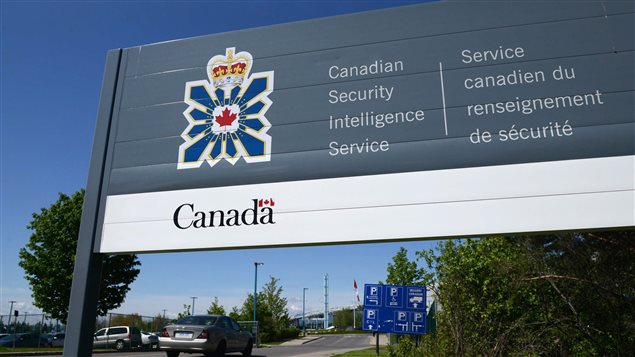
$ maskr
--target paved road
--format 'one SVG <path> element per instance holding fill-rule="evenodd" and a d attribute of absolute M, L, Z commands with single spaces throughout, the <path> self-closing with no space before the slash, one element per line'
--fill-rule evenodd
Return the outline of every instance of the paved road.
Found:
<path fill-rule="evenodd" d="M 265 349 L 256 349 L 254 352 L 254 357 L 317 357 L 321 357 L 330 356 L 350 351 L 363 349 L 372 347 L 372 340 L 370 335 L 362 334 L 353 334 L 351 335 L 325 335 L 318 339 L 299 345 L 290 345 L 288 344 Z"/>
<path fill-rule="evenodd" d="M 254 357 L 325 357 L 350 351 L 368 348 L 374 346 L 374 340 L 370 335 L 364 334 L 352 334 L 350 335 L 325 335 L 313 340 L 300 340 L 268 348 L 255 348 L 252 355 Z M 109 354 L 95 354 L 94 356 L 111 357 L 166 357 L 165 352 L 155 351 L 150 352 L 128 352 Z M 181 356 L 186 357 L 200 357 L 204 355 L 200 354 L 188 354 L 182 353 Z M 241 353 L 231 353 L 226 356 L 241 356 Z"/>

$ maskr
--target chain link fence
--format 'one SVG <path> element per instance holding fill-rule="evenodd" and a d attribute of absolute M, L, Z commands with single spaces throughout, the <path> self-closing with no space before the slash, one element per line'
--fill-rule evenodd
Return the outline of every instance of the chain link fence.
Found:
<path fill-rule="evenodd" d="M 31 314 L 25 313 L 17 316 L 11 315 L 0 315 L 0 333 L 4 334 L 21 333 L 51 333 L 64 331 L 65 327 L 58 320 L 52 319 L 48 314 Z"/>
<path fill-rule="evenodd" d="M 11 315 L 0 315 L 0 334 L 28 333 L 37 334 L 40 338 L 38 343 L 38 347 L 46 347 L 48 334 L 65 331 L 65 326 L 59 320 L 53 319 L 48 314 L 31 314 L 25 313 L 17 316 Z M 104 316 L 97 317 L 95 324 L 95 332 L 102 328 L 113 326 L 133 326 L 138 328 L 143 331 L 149 332 L 160 333 L 161 329 L 172 322 L 173 320 L 160 316 L 144 316 L 137 314 L 108 313 Z M 256 346 L 260 346 L 260 334 L 258 321 L 237 321 L 243 328 L 253 334 Z"/>
<path fill-rule="evenodd" d="M 169 324 L 173 320 L 159 315 L 155 316 L 144 316 L 137 314 L 108 313 L 104 316 L 100 316 L 96 319 L 95 332 L 102 328 L 113 326 L 131 326 L 139 328 L 141 331 L 150 332 L 160 332 L 163 327 Z"/>
<path fill-rule="evenodd" d="M 8 334 L 10 339 L 12 335 L 23 334 L 25 333 L 30 334 L 28 338 L 30 347 L 46 347 L 50 344 L 49 335 L 53 333 L 65 331 L 65 326 L 58 321 L 45 314 L 32 314 L 24 313 L 17 316 L 13 315 L 0 315 L 0 335 Z"/>
<path fill-rule="evenodd" d="M 254 337 L 254 345 L 257 347 L 261 346 L 260 345 L 260 334 L 258 321 L 237 321 L 239 325 L 247 331 L 251 332 Z"/>

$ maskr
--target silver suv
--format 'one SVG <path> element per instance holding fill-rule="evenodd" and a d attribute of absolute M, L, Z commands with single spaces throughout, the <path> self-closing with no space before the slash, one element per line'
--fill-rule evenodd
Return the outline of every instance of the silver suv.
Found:
<path fill-rule="evenodd" d="M 138 328 L 129 326 L 115 326 L 101 329 L 94 334 L 93 348 L 113 348 L 119 351 L 122 351 L 128 349 L 132 349 L 141 347 L 142 342 L 140 330 Z"/>

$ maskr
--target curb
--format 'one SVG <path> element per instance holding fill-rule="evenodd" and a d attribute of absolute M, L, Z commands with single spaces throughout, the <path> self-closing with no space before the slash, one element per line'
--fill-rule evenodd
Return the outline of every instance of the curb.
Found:
<path fill-rule="evenodd" d="M 280 344 L 280 346 L 298 346 L 303 345 L 308 343 L 322 338 L 322 336 L 314 336 L 310 337 L 306 336 L 308 337 L 299 338 L 284 342 L 284 343 Z"/>
<path fill-rule="evenodd" d="M 311 339 L 307 339 L 307 340 L 302 342 L 301 344 L 303 345 L 307 343 L 315 341 L 323 338 L 322 336 L 318 336 L 316 337 Z"/>

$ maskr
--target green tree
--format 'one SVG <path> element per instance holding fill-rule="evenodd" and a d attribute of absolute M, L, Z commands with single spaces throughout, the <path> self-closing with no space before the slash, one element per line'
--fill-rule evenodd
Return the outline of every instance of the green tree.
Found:
<path fill-rule="evenodd" d="M 280 280 L 272 276 L 270 276 L 270 281 L 264 285 L 262 292 L 264 302 L 267 311 L 271 318 L 272 326 L 276 331 L 280 331 L 289 326 L 290 325 L 290 321 L 287 309 L 287 299 L 282 296 L 283 288 L 278 285 Z"/>
<path fill-rule="evenodd" d="M 436 332 L 423 336 L 421 346 L 415 349 L 408 338 L 390 350 L 391 355 L 402 356 L 411 355 L 459 356 L 545 355 L 629 356 L 635 349 L 635 232 L 631 231 L 568 233 L 522 237 L 488 237 L 477 239 L 443 241 L 433 250 L 417 252 L 417 262 L 422 264 L 418 269 L 422 281 L 434 294 L 441 308 L 436 314 Z"/>
<path fill-rule="evenodd" d="M 398 344 L 392 345 L 387 346 L 388 352 L 388 357 L 419 357 L 428 355 L 429 354 L 424 354 L 422 348 L 417 348 L 417 347 L 412 337 L 407 335 L 408 336 L 400 336 Z"/>
<path fill-rule="evenodd" d="M 149 331 L 159 331 L 165 326 L 169 324 L 169 320 L 170 319 L 164 318 L 162 314 L 158 314 L 154 316 L 149 325 Z"/>
<path fill-rule="evenodd" d="M 401 246 L 399 250 L 392 259 L 394 261 L 388 264 L 387 271 L 387 284 L 402 285 L 416 285 L 421 283 L 421 271 L 418 267 L 416 261 L 410 261 L 407 255 L 407 250 Z"/>
<path fill-rule="evenodd" d="M 353 309 L 342 309 L 334 313 L 333 321 L 333 325 L 338 328 L 345 328 L 353 326 Z M 356 328 L 361 328 L 362 320 L 363 309 L 359 309 L 355 311 L 355 324 Z"/>
<path fill-rule="evenodd" d="M 19 264 L 24 270 L 26 279 L 30 284 L 35 305 L 53 317 L 65 323 L 67 318 L 76 249 L 84 198 L 83 189 L 70 196 L 60 193 L 57 201 L 47 208 L 42 208 L 39 213 L 33 213 L 33 218 L 27 228 L 33 231 L 27 244 L 19 253 L 20 260 Z M 136 255 L 104 256 L 100 289 L 97 310 L 98 315 L 104 315 L 107 311 L 120 307 L 132 283 L 140 272 L 136 267 L 140 265 Z"/>
<path fill-rule="evenodd" d="M 259 326 L 261 340 L 265 342 L 279 340 L 285 338 L 293 337 L 293 334 L 297 335 L 300 330 L 287 331 L 290 324 L 287 308 L 287 299 L 282 296 L 283 289 L 279 284 L 279 279 L 271 276 L 269 281 L 257 295 L 257 318 Z M 253 294 L 249 293 L 245 299 L 241 308 L 234 307 L 229 316 L 233 317 L 238 320 L 249 321 L 253 320 Z"/>
<path fill-rule="evenodd" d="M 144 330 L 144 323 L 142 317 L 136 313 L 130 314 L 113 314 L 110 320 L 110 326 L 134 326 Z"/>
<path fill-rule="evenodd" d="M 575 354 L 627 356 L 635 349 L 635 268 L 635 231 L 616 231 L 577 233 L 566 233 L 527 238 L 515 241 L 528 250 L 531 258 L 531 270 L 526 283 L 537 284 L 544 300 L 548 299 L 548 303 L 544 304 L 545 315 L 549 316 L 555 328 L 549 330 L 549 337 L 555 342 L 552 347 Z"/>
<path fill-rule="evenodd" d="M 191 313 L 190 314 L 191 305 L 187 304 L 183 304 L 183 311 L 178 313 L 177 316 L 177 320 L 179 320 L 184 317 L 190 315 Z"/>
<path fill-rule="evenodd" d="M 214 299 L 211 304 L 207 311 L 208 314 L 223 315 L 225 315 L 225 310 L 223 306 L 219 304 L 219 302 L 218 297 L 214 297 Z"/>
<path fill-rule="evenodd" d="M 457 356 L 474 355 L 492 356 L 510 353 L 538 353 L 533 348 L 540 345 L 538 330 L 544 326 L 539 317 L 541 310 L 536 284 L 529 284 L 523 279 L 527 276 L 528 258 L 526 252 L 502 236 L 477 240 L 471 239 L 464 241 L 443 241 L 438 248 L 440 254 L 435 256 L 428 251 L 417 254 L 426 261 L 428 270 L 435 274 L 424 274 L 427 285 L 436 288 L 436 294 L 443 309 L 439 315 L 438 333 L 447 338 L 451 343 L 452 350 L 444 352 Z"/>
<path fill-rule="evenodd" d="M 261 341 L 266 342 L 276 340 L 276 334 L 268 307 L 265 301 L 264 293 L 260 292 L 256 295 L 257 299 L 256 314 L 259 327 L 260 339 Z M 244 321 L 253 321 L 253 294 L 249 292 L 240 308 L 234 308 L 229 315 L 237 320 Z"/>
<path fill-rule="evenodd" d="M 240 308 L 234 307 L 230 315 L 238 314 L 236 320 L 247 321 L 253 321 L 253 294 L 249 292 L 243 301 L 243 304 Z M 257 319 L 263 327 L 263 319 L 270 315 L 266 305 L 264 302 L 264 296 L 260 291 L 257 295 Z"/>
<path fill-rule="evenodd" d="M 241 311 L 237 306 L 233 306 L 228 316 L 238 321 L 238 320 L 242 320 Z M 247 321 L 252 319 L 247 319 L 249 320 L 244 320 Z"/>

